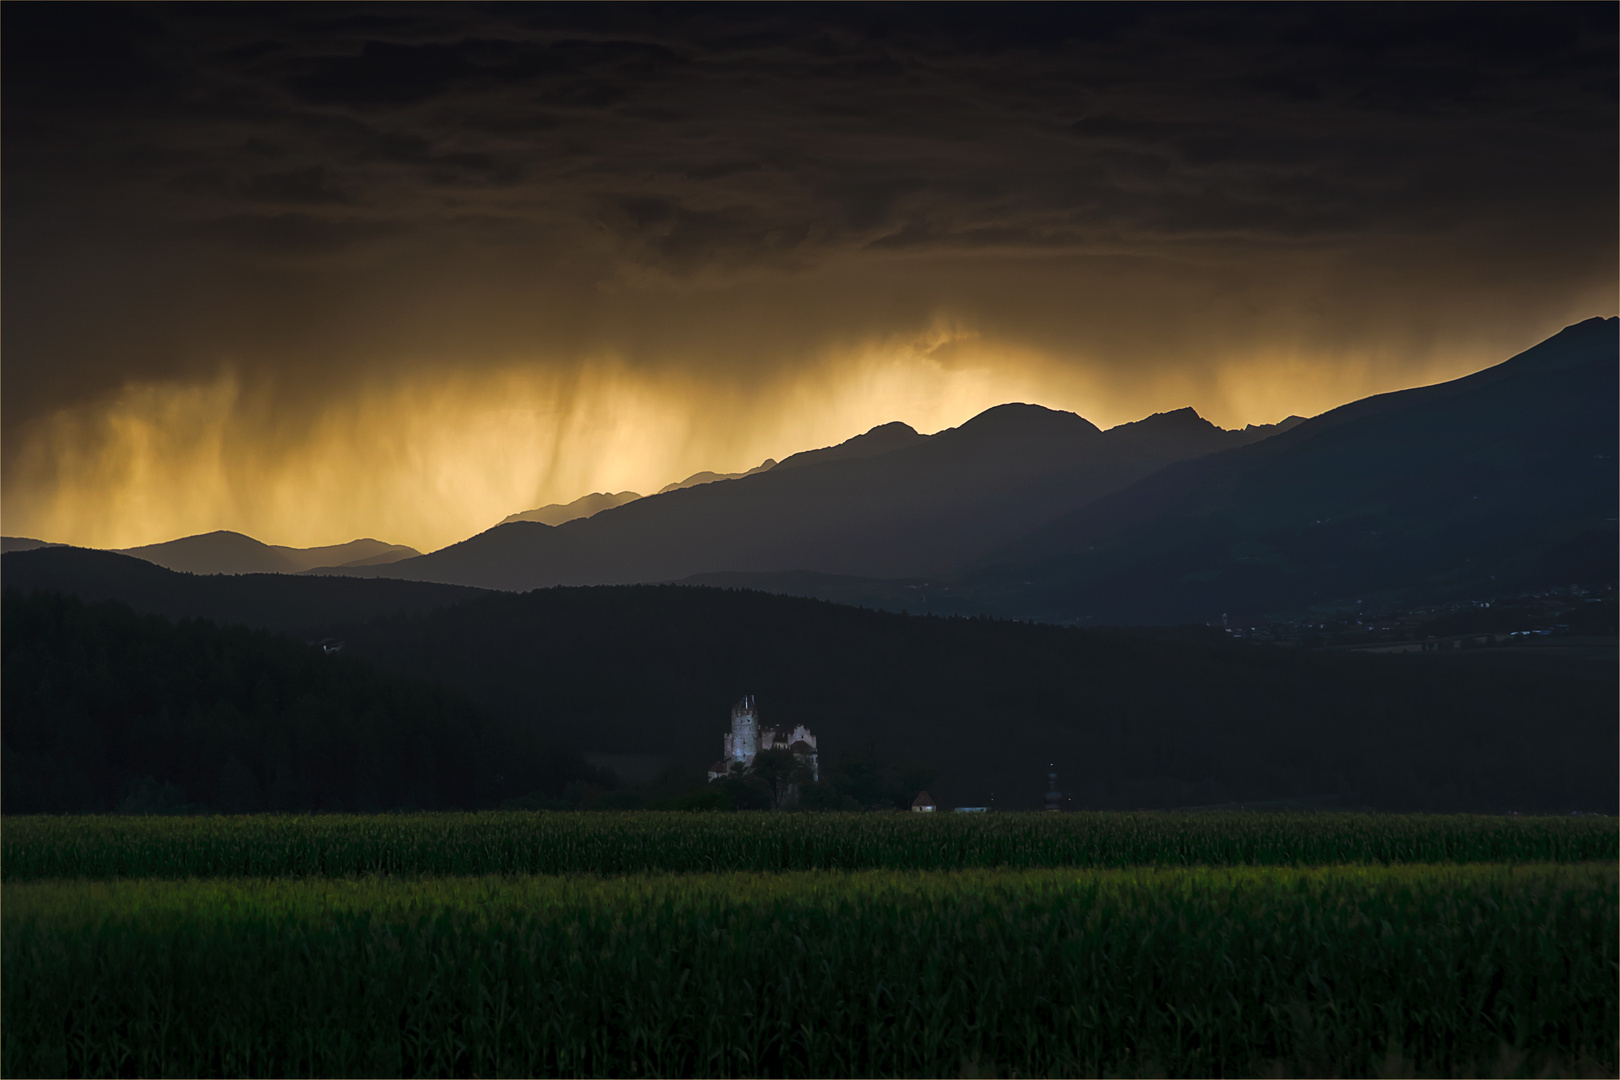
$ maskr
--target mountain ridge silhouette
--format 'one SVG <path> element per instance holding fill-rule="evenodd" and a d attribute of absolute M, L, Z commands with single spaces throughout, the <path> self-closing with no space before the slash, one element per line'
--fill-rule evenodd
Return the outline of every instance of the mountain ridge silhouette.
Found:
<path fill-rule="evenodd" d="M 1374 606 L 1388 610 L 1578 584 L 1602 587 L 1616 580 L 1616 399 L 1620 394 L 1620 318 L 1581 321 L 1501 363 L 1456 380 L 1357 400 L 1245 446 L 1178 462 L 1054 519 L 947 574 L 900 580 L 853 576 L 722 572 L 691 576 L 686 582 L 822 597 L 838 602 L 940 613 L 989 614 L 1084 625 L 1293 620 Z"/>
<path fill-rule="evenodd" d="M 250 536 L 230 530 L 216 530 L 160 543 L 115 550 L 181 572 L 207 574 L 296 573 L 318 566 L 372 566 L 420 555 L 416 549 L 366 538 L 342 544 L 303 548 L 266 544 Z"/>
<path fill-rule="evenodd" d="M 903 426 L 883 425 L 835 447 L 811 452 L 809 460 L 743 477 L 649 496 L 554 528 L 534 523 L 510 523 L 424 556 L 381 567 L 344 571 L 517 590 L 561 584 L 611 584 L 673 580 L 704 572 L 805 570 L 886 577 L 939 572 L 968 561 L 1056 516 L 1174 461 L 1263 438 L 1275 427 L 1229 432 L 1181 413 L 1161 414 L 1105 432 L 1073 413 L 1011 402 L 985 411 L 958 427 L 924 437 Z"/>

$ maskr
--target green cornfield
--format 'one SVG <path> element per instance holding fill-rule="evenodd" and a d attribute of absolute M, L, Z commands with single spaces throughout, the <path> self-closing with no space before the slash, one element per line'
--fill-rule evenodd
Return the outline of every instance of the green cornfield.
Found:
<path fill-rule="evenodd" d="M 1575 862 L 1620 860 L 1620 836 L 1612 819 L 1508 818 L 1331 814 L 783 814 L 713 815 L 670 813 L 591 814 L 504 812 L 463 814 L 200 817 L 26 817 L 0 823 L 0 879 L 8 883 L 53 878 L 335 877 L 354 874 L 465 875 L 775 872 L 815 870 L 1180 866 L 1301 866 L 1346 864 Z"/>
<path fill-rule="evenodd" d="M 1614 1075 L 1616 1069 L 1620 835 L 1608 819 L 1233 814 L 891 815 L 502 813 L 421 815 L 10 818 L 0 823 L 0 1075 L 367 1075 Z"/>
<path fill-rule="evenodd" d="M 882 871 L 757 874 L 160 881 L 45 881 L 4 885 L 0 1069 L 7 1076 L 245 1075 L 564 1076 L 1133 1075 L 1615 1075 L 1620 908 L 1614 864 L 975 871 Z"/>

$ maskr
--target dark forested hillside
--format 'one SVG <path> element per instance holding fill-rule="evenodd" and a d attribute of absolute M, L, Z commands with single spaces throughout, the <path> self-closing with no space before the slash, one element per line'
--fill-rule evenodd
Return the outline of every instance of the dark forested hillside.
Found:
<path fill-rule="evenodd" d="M 579 755 L 548 745 L 529 732 L 510 730 L 456 692 L 386 674 L 361 661 L 265 632 L 188 620 L 175 625 L 111 601 L 87 605 L 76 598 L 5 590 L 0 687 L 3 812 L 335 810 L 478 808 L 537 791 L 556 794 L 571 780 L 596 777 Z"/>
<path fill-rule="evenodd" d="M 407 582 L 265 575 L 197 577 L 108 553 L 60 549 L 4 555 L 6 583 L 125 600 L 138 610 L 177 617 L 203 615 L 345 638 L 350 654 L 459 692 L 515 728 L 598 753 L 655 758 L 696 773 L 715 759 L 731 703 L 744 692 L 758 695 L 768 722 L 805 722 L 820 734 L 828 767 L 847 754 L 871 754 L 895 767 L 932 765 L 939 774 L 929 790 L 948 804 L 1035 805 L 1053 763 L 1077 806 L 1132 808 L 1305 798 L 1393 809 L 1592 809 L 1615 803 L 1615 650 L 1498 649 L 1447 656 L 1327 655 L 1171 635 L 1169 639 L 1001 621 L 909 617 L 762 593 L 668 586 L 555 589 L 514 596 Z M 13 702 L 30 684 L 12 679 L 10 655 L 34 649 L 26 624 L 8 625 L 5 728 L 8 779 L 20 731 Z M 212 742 L 211 756 L 185 780 L 184 800 L 213 806 L 228 752 Z M 100 777 L 96 805 L 116 806 L 136 766 L 112 757 L 113 766 L 72 767 Z M 165 687 L 163 669 L 128 664 L 98 692 L 114 703 L 120 685 Z M 93 760 L 125 751 L 93 725 L 78 727 Z M 255 758 L 251 769 L 267 801 L 270 781 Z M 307 646 L 283 641 L 306 665 L 317 656 Z M 7 807 L 25 790 L 7 781 Z M 923 588 L 903 593 L 932 604 Z"/>
<path fill-rule="evenodd" d="M 281 574 L 195 574 L 174 572 L 142 559 L 118 553 L 69 547 L 9 552 L 0 557 L 0 568 L 6 587 L 27 591 L 53 591 L 77 596 L 86 601 L 117 599 L 141 611 L 176 618 L 197 618 L 286 632 L 324 636 L 325 629 L 341 624 L 364 622 L 381 615 L 424 610 L 448 605 L 483 592 L 469 587 L 419 582 L 330 576 L 296 576 Z"/>
<path fill-rule="evenodd" d="M 882 760 L 930 765 L 939 773 L 931 792 L 947 804 L 1035 807 L 1053 765 L 1076 807 L 1126 808 L 1310 798 L 1394 810 L 1614 809 L 1616 802 L 1616 668 L 1613 651 L 1590 650 L 1595 659 L 1513 650 L 1445 657 L 1324 654 L 1230 642 L 1083 630 L 993 620 L 910 617 L 762 593 L 670 586 L 541 589 L 524 595 L 492 594 L 430 613 L 386 619 L 347 632 L 353 648 L 378 663 L 457 688 L 508 721 L 600 753 L 658 755 L 696 770 L 717 756 L 731 704 L 745 692 L 757 695 L 765 723 L 807 724 L 818 734 L 824 761 L 871 749 Z"/>

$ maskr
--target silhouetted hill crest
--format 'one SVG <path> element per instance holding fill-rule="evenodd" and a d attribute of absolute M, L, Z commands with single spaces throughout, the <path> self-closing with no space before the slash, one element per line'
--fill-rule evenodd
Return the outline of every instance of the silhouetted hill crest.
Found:
<path fill-rule="evenodd" d="M 1217 427 L 1204 418 L 1190 405 L 1178 409 L 1155 413 L 1137 421 L 1117 425 L 1107 431 L 1112 432 L 1129 429 L 1140 430 L 1178 430 L 1190 428 L 1201 429 L 1212 429 Z"/>
<path fill-rule="evenodd" d="M 303 631 L 363 621 L 384 615 L 427 611 L 478 595 L 482 590 L 465 586 L 347 575 L 326 577 L 272 574 L 195 574 L 172 571 L 145 560 L 115 552 L 59 546 L 0 555 L 0 574 L 5 586 L 26 592 L 49 591 L 79 596 L 88 602 L 115 599 L 139 610 L 172 618 L 206 618 L 222 624 L 239 624 L 279 631 Z"/>
<path fill-rule="evenodd" d="M 502 525 L 521 521 L 536 522 L 554 526 L 573 520 L 590 517 L 600 512 L 614 508 L 642 497 L 639 493 L 627 490 L 615 493 L 593 492 L 565 504 L 552 504 L 510 515 L 497 524 Z"/>
<path fill-rule="evenodd" d="M 28 537 L 17 537 L 8 536 L 0 538 L 0 554 L 16 551 L 24 551 L 42 548 L 64 546 Z"/>
<path fill-rule="evenodd" d="M 878 426 L 833 446 L 796 453 L 780 461 L 773 471 L 780 471 L 836 461 L 870 457 L 913 446 L 929 438 L 903 422 L 894 421 Z"/>
<path fill-rule="evenodd" d="M 1510 360 L 1451 382 L 1391 393 L 1348 404 L 1252 445 L 1176 464 L 1063 516 L 986 556 L 955 583 L 963 596 L 977 596 L 989 609 L 1063 621 L 1085 616 L 1105 622 L 1202 622 L 1229 613 L 1247 620 L 1315 608 L 1332 610 L 1370 595 L 1416 604 L 1439 598 L 1486 598 L 1498 592 L 1573 583 L 1596 586 L 1615 579 L 1617 361 L 1620 357 L 1620 319 L 1580 322 Z"/>
<path fill-rule="evenodd" d="M 338 545 L 302 548 L 266 544 L 242 533 L 228 530 L 218 530 L 160 543 L 123 549 L 119 553 L 140 558 L 175 571 L 204 574 L 295 573 L 317 566 L 357 566 L 376 565 L 420 555 L 416 549 L 365 538 Z"/>
<path fill-rule="evenodd" d="M 1169 463 L 1264 438 L 1264 432 L 1230 432 L 1179 416 L 1106 434 L 1074 413 L 1011 402 L 985 411 L 958 427 L 925 437 L 904 426 L 885 425 L 829 450 L 844 454 L 816 452 L 809 463 L 647 497 L 553 529 L 509 523 L 421 558 L 359 572 L 518 590 L 562 584 L 610 584 L 668 581 L 714 572 L 804 571 L 872 577 L 908 577 L 941 574 Z"/>
<path fill-rule="evenodd" d="M 991 440 L 1001 438 L 1025 439 L 1056 435 L 1070 436 L 1099 435 L 1103 433 L 1094 424 L 1075 413 L 1027 403 L 1017 402 L 995 406 L 980 413 L 957 427 L 940 433 L 937 437 L 950 436 L 955 439 Z"/>
<path fill-rule="evenodd" d="M 706 470 L 692 474 L 680 481 L 670 483 L 659 490 L 657 494 L 662 495 L 688 488 L 723 481 L 741 479 L 772 470 L 777 464 L 776 460 L 768 458 L 760 465 L 746 471 L 733 473 L 722 473 Z"/>

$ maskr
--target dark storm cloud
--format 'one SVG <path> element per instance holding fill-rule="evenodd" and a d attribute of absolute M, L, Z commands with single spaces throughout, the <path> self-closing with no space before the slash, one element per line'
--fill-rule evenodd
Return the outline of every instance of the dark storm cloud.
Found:
<path fill-rule="evenodd" d="M 351 196 L 336 186 L 324 166 L 313 166 L 305 169 L 265 173 L 254 176 L 244 186 L 243 193 L 250 199 L 258 202 L 318 205 L 342 205 L 354 202 Z"/>
<path fill-rule="evenodd" d="M 385 221 L 314 217 L 306 214 L 284 213 L 280 214 L 246 214 L 201 220 L 189 224 L 187 228 L 194 235 L 221 240 L 244 248 L 271 253 L 306 255 L 320 255 L 342 251 L 369 240 L 386 236 L 398 231 L 398 224 Z"/>
<path fill-rule="evenodd" d="M 1426 378 L 1430 346 L 1466 340 L 1528 344 L 1593 296 L 1612 296 L 1616 245 L 1616 7 L 1611 4 L 987 4 L 983 5 L 9 4 L 0 7 L 6 232 L 4 440 L 8 463 L 39 417 L 163 380 L 185 387 L 228 365 L 245 401 L 278 401 L 277 431 L 294 431 L 319 401 L 429 365 L 577 364 L 590 355 L 751 386 L 836 348 L 950 332 L 1088 369 L 1109 386 L 1215 385 L 1214 357 L 1358 349 Z M 1121 390 L 1120 412 L 1147 400 Z"/>
<path fill-rule="evenodd" d="M 95 167 L 99 184 L 139 183 L 144 178 L 114 156 L 132 136 L 231 173 L 208 207 L 166 206 L 164 216 L 230 216 L 236 200 L 368 205 L 427 227 L 455 209 L 435 199 L 440 187 L 502 202 L 518 213 L 561 214 L 609 235 L 622 258 L 674 275 L 788 265 L 840 250 L 1066 246 L 1221 235 L 1268 243 L 1380 226 L 1413 229 L 1445 223 L 1456 202 L 1496 204 L 1501 214 L 1544 193 L 1501 162 L 1528 154 L 1577 201 L 1607 199 L 1613 188 L 1613 156 L 1586 135 L 1614 119 L 1612 7 L 1211 7 L 897 8 L 702 7 L 106 8 L 14 7 L 6 14 L 6 113 L 12 182 L 44 181 L 61 154 Z M 270 171 L 239 148 L 279 147 Z"/>

